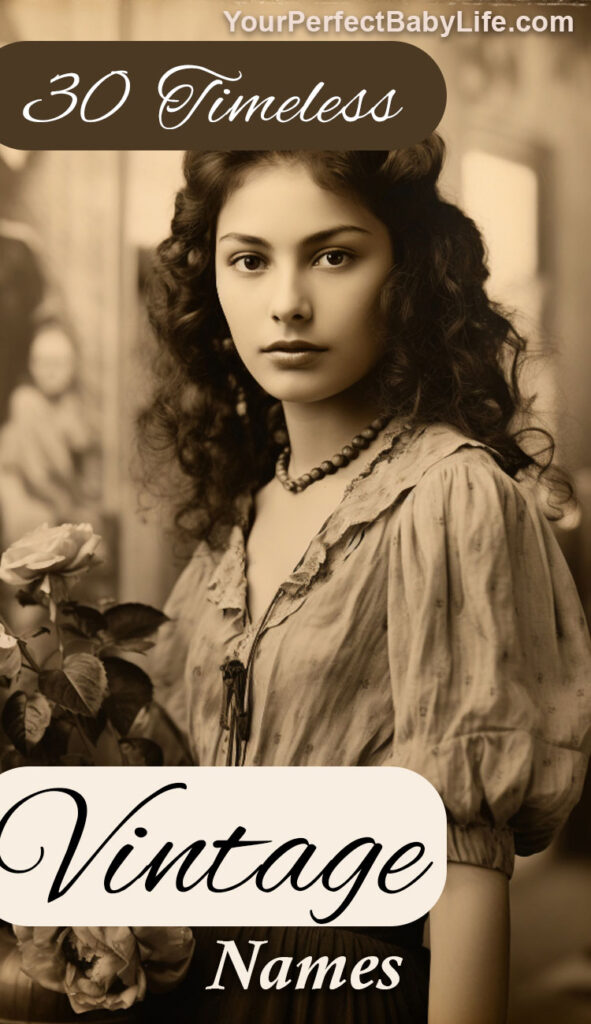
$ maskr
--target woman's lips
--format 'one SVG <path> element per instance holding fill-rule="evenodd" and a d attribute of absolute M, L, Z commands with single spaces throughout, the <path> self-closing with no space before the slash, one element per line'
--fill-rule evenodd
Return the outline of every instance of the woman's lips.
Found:
<path fill-rule="evenodd" d="M 283 368 L 303 368 L 313 364 L 327 350 L 321 347 L 308 342 L 298 340 L 289 342 L 279 341 L 273 343 L 262 350 L 276 366 Z"/>

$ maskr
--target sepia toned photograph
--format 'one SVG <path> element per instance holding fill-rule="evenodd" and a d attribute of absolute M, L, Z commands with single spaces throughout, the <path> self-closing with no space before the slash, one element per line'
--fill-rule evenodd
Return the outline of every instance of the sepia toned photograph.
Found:
<path fill-rule="evenodd" d="M 474 17 L 474 3 L 404 2 L 388 26 L 386 7 L 355 1 L 303 5 L 290 40 L 400 40 L 425 50 L 441 68 L 447 87 L 447 108 L 435 133 L 397 150 L 201 149 L 140 151 L 0 149 L 0 760 L 2 773 L 23 766 L 403 767 L 424 776 L 439 793 L 446 811 L 448 873 L 444 892 L 425 919 L 393 927 L 134 927 L 0 925 L 0 1021 L 206 1021 L 375 1024 L 583 1024 L 591 1018 L 591 786 L 586 774 L 591 736 L 591 344 L 589 338 L 591 119 L 591 12 L 584 4 L 527 4 L 491 4 L 507 21 L 503 29 L 459 31 L 450 16 Z M 280 46 L 281 26 L 267 19 L 296 6 L 255 0 L 223 8 L 215 0 L 0 0 L 0 41 L 257 40 Z M 335 15 L 321 33 L 305 20 Z M 550 22 L 556 7 L 570 22 Z"/>

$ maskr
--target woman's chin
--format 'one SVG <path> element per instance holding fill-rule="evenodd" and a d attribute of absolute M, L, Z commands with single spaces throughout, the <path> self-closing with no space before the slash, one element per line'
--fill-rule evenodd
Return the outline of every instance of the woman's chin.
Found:
<path fill-rule="evenodd" d="M 267 393 L 280 402 L 298 404 L 311 404 L 331 399 L 349 390 L 352 382 L 341 384 L 330 383 L 326 381 L 313 380 L 310 374 L 306 380 L 303 373 L 296 377 L 295 371 L 293 374 L 284 374 L 282 380 L 273 379 L 259 380 L 260 384 Z"/>

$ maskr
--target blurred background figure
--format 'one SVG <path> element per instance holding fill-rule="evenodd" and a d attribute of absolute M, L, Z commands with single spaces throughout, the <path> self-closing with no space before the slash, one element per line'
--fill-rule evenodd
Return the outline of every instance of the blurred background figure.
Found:
<path fill-rule="evenodd" d="M 60 305 L 54 289 L 47 283 L 39 240 L 27 223 L 0 219 L 0 336 L 2 348 L 2 371 L 0 375 L 0 551 L 6 548 L 23 535 L 43 523 L 54 525 L 69 521 L 101 521 L 100 484 L 100 441 L 97 423 L 93 422 L 92 405 L 84 401 L 80 379 L 78 351 L 72 336 L 53 311 Z M 17 607 L 8 588 L 0 584 L 0 605 L 14 626 L 30 625 L 34 611 Z"/>
<path fill-rule="evenodd" d="M 95 437 L 77 387 L 77 357 L 72 340 L 58 323 L 48 323 L 40 326 L 31 343 L 28 355 L 28 379 L 16 386 L 9 397 L 7 418 L 0 430 L 0 498 L 2 547 L 7 547 L 25 533 L 44 522 L 54 525 L 68 521 L 84 520 L 88 516 L 87 502 L 93 495 L 85 491 L 85 457 L 97 450 Z"/>

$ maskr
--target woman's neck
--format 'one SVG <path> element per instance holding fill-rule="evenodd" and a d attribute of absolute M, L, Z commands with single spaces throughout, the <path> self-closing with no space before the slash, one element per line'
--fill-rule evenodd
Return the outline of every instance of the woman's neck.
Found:
<path fill-rule="evenodd" d="M 307 403 L 296 403 L 284 402 L 283 407 L 291 451 L 289 472 L 291 476 L 295 477 L 307 472 L 324 460 L 329 459 L 345 445 L 350 443 L 352 437 L 371 423 L 379 414 L 376 400 L 366 396 L 352 395 L 348 392 L 323 401 Z"/>

